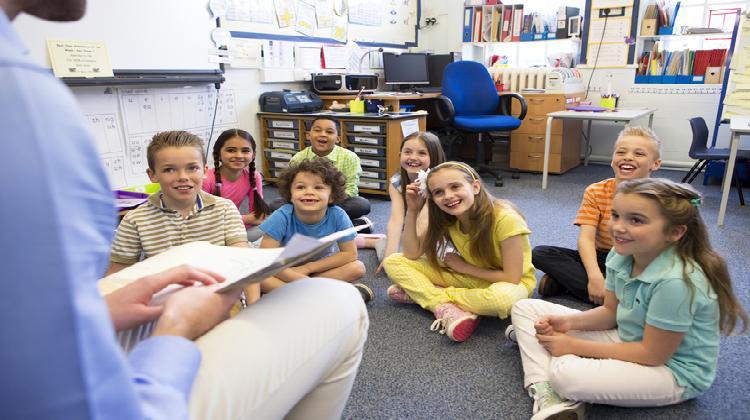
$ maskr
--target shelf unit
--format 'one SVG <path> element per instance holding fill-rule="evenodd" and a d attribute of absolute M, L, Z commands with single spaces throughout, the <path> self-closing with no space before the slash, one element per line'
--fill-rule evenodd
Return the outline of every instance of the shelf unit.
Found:
<path fill-rule="evenodd" d="M 555 53 L 568 53 L 572 54 L 576 63 L 580 54 L 581 42 L 580 38 L 564 38 L 560 39 L 539 40 L 533 41 L 464 43 L 462 50 L 464 59 L 489 64 L 490 57 L 495 54 L 508 56 L 508 67 L 514 67 L 549 66 L 546 58 Z"/>

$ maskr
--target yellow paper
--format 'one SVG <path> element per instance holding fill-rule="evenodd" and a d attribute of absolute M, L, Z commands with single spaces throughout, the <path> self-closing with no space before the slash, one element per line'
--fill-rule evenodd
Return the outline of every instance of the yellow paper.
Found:
<path fill-rule="evenodd" d="M 50 60 L 55 77 L 84 77 L 88 78 L 103 77 L 114 77 L 105 43 L 98 41 L 62 40 L 48 39 L 47 46 Z"/>

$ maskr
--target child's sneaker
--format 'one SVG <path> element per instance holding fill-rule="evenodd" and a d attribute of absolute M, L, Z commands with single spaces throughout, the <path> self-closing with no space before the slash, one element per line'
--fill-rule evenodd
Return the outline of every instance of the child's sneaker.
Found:
<path fill-rule="evenodd" d="M 562 285 L 545 273 L 540 279 L 538 285 L 538 293 L 543 297 L 547 297 L 559 295 L 564 291 Z"/>
<path fill-rule="evenodd" d="M 368 218 L 363 216 L 358 218 L 352 219 L 352 222 L 353 226 L 366 226 L 360 230 L 358 231 L 361 233 L 372 233 L 373 227 L 374 229 L 374 223 Z"/>
<path fill-rule="evenodd" d="M 369 303 L 370 301 L 374 299 L 374 292 L 369 287 L 364 284 L 360 283 L 353 283 L 352 285 L 359 291 L 365 303 Z"/>
<path fill-rule="evenodd" d="M 477 326 L 479 322 L 478 316 L 470 312 L 461 309 L 453 303 L 447 302 L 437 306 L 434 311 L 436 319 L 431 326 L 431 331 L 439 331 L 440 334 L 444 334 L 453 340 L 459 342 L 463 342 L 469 338 Z"/>
<path fill-rule="evenodd" d="M 504 334 L 507 340 L 517 344 L 518 342 L 517 340 L 515 328 L 513 324 L 510 324 L 505 330 Z"/>
<path fill-rule="evenodd" d="M 529 394 L 534 400 L 532 420 L 543 420 L 547 419 L 564 420 L 584 420 L 585 403 L 563 399 L 554 391 L 548 381 L 532 384 L 529 388 Z"/>
<path fill-rule="evenodd" d="M 399 286 L 394 284 L 389 286 L 387 290 L 387 295 L 389 299 L 396 303 L 403 304 L 412 304 L 417 303 Z"/>

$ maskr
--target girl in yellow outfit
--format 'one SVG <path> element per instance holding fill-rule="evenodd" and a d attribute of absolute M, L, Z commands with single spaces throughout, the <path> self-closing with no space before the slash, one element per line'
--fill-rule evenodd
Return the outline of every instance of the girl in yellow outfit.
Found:
<path fill-rule="evenodd" d="M 462 162 L 446 162 L 433 168 L 421 182 L 407 185 L 406 196 L 407 207 L 403 236 L 404 252 L 390 255 L 383 264 L 387 274 L 401 293 L 388 293 L 393 300 L 404 303 L 413 302 L 434 313 L 436 318 L 432 328 L 446 334 L 455 341 L 465 342 L 479 323 L 478 314 L 508 318 L 512 304 L 531 295 L 536 283 L 528 236 L 530 232 L 523 218 L 510 202 L 494 198 L 486 191 L 474 170 Z M 427 232 L 422 240 L 416 235 L 416 219 L 426 197 L 428 201 L 429 220 Z M 450 242 L 455 250 L 446 250 Z"/>

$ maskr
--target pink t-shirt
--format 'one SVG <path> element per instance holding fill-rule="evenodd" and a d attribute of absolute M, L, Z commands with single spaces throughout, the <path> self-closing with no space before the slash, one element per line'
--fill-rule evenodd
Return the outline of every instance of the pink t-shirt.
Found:
<path fill-rule="evenodd" d="M 222 178 L 221 193 L 221 197 L 231 200 L 239 209 L 245 197 L 248 197 L 248 213 L 252 213 L 254 209 L 254 199 L 252 187 L 249 180 L 249 169 L 243 169 L 242 175 L 235 181 L 232 181 Z M 202 185 L 202 189 L 210 194 L 214 194 L 216 180 L 214 168 L 210 168 L 207 173 Z M 255 187 L 261 197 L 263 197 L 262 182 L 262 178 L 260 172 L 255 170 Z M 253 226 L 246 224 L 246 228 Z"/>

